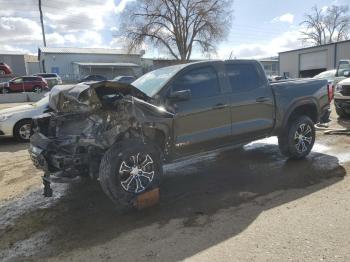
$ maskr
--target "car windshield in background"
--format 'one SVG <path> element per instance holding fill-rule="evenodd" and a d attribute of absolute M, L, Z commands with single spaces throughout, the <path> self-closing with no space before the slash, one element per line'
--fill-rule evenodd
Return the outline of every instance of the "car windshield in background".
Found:
<path fill-rule="evenodd" d="M 344 71 L 350 71 L 350 64 L 344 63 L 345 64 L 340 64 L 339 67 L 337 76 L 344 76 Z"/>
<path fill-rule="evenodd" d="M 36 74 L 36 76 L 40 76 L 46 78 L 54 78 L 58 76 L 55 74 Z"/>
<path fill-rule="evenodd" d="M 330 71 L 326 71 L 319 74 L 313 77 L 314 78 L 319 79 L 323 79 L 334 78 L 336 73 L 336 70 L 328 70 Z"/>
<path fill-rule="evenodd" d="M 171 78 L 180 70 L 186 65 L 184 64 L 180 65 L 177 65 L 163 68 L 152 71 L 142 76 L 133 82 L 132 83 L 133 87 L 134 86 L 146 94 L 150 97 L 154 96 L 164 85 L 167 81 Z"/>
<path fill-rule="evenodd" d="M 39 107 L 43 106 L 48 105 L 49 101 L 49 95 L 46 96 L 40 100 L 35 103 L 33 103 L 33 106 Z"/>

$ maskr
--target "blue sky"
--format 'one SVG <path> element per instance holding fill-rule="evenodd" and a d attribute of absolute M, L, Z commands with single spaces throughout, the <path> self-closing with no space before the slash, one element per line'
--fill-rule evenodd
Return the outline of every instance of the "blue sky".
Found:
<path fill-rule="evenodd" d="M 277 55 L 278 52 L 300 47 L 302 43 L 299 39 L 300 23 L 305 12 L 309 12 L 312 6 L 316 5 L 320 8 L 334 4 L 349 4 L 344 0 L 318 0 L 289 1 L 273 0 L 258 1 L 250 0 L 235 0 L 233 5 L 234 13 L 233 24 L 227 39 L 218 46 L 217 53 L 209 55 L 213 58 L 228 58 L 230 54 L 238 58 L 256 58 Z M 42 0 L 48 46 L 100 47 L 120 48 L 124 45 L 122 39 L 114 37 L 118 26 L 118 17 L 130 0 Z M 37 0 L 0 0 L 0 50 L 9 50 L 30 53 L 36 53 L 38 48 L 42 43 Z M 146 57 L 166 57 L 167 53 L 149 46 L 145 46 L 146 52 Z M 202 53 L 198 51 L 193 53 L 193 58 L 202 58 Z"/>

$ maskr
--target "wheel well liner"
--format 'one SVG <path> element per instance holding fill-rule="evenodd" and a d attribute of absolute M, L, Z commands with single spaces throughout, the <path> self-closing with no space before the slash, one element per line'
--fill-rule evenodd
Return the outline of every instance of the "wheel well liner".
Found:
<path fill-rule="evenodd" d="M 310 117 L 314 123 L 317 123 L 319 119 L 318 112 L 316 105 L 314 103 L 310 102 L 310 103 L 299 105 L 294 108 L 293 109 L 289 114 L 285 123 L 286 124 L 287 124 L 297 116 L 301 116 L 302 115 Z"/>

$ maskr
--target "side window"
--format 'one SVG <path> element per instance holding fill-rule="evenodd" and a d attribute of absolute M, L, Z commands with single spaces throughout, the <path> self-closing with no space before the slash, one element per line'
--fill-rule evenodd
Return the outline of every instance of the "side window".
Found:
<path fill-rule="evenodd" d="M 229 78 L 230 83 L 231 87 L 234 92 L 243 92 L 252 90 L 258 88 L 260 85 L 260 78 L 258 73 L 254 65 L 250 64 L 227 64 L 226 67 L 226 71 Z"/>
<path fill-rule="evenodd" d="M 23 79 L 21 78 L 16 78 L 16 79 L 12 81 L 17 84 L 19 83 L 22 83 L 23 81 Z"/>
<path fill-rule="evenodd" d="M 202 68 L 194 69 L 188 72 L 176 79 L 172 87 L 172 91 L 191 90 L 191 98 L 194 99 L 214 96 L 220 94 L 220 88 L 218 79 L 216 71 L 211 67 L 206 67 Z"/>

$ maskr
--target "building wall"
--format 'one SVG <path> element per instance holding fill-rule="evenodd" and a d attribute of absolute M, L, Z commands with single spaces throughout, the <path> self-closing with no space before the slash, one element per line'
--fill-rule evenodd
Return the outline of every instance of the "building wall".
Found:
<path fill-rule="evenodd" d="M 58 73 L 63 80 L 78 80 L 80 76 L 74 71 L 73 64 L 75 62 L 89 62 L 120 63 L 133 63 L 141 65 L 141 55 L 133 55 L 123 54 L 119 55 L 101 54 L 72 54 L 56 53 L 58 54 L 50 53 L 41 53 L 40 62 L 41 70 L 44 71 L 43 64 L 45 65 L 45 71 L 48 73 Z"/>
<path fill-rule="evenodd" d="M 337 58 L 337 62 L 342 59 L 350 59 L 350 41 L 348 42 L 338 43 L 337 46 L 337 52 L 336 50 Z"/>
<path fill-rule="evenodd" d="M 14 74 L 19 76 L 26 75 L 27 73 L 26 65 L 24 55 L 18 54 L 0 54 L 0 62 L 3 62 L 9 65 L 11 68 Z"/>
<path fill-rule="evenodd" d="M 38 61 L 36 62 L 31 62 L 27 61 L 27 71 L 28 75 L 30 75 L 34 74 L 39 73 L 41 72 L 40 65 Z"/>
<path fill-rule="evenodd" d="M 342 59 L 350 59 L 350 41 L 345 41 L 327 45 L 310 48 L 301 49 L 287 52 L 283 52 L 279 54 L 280 72 L 281 76 L 285 73 L 289 74 L 290 77 L 295 78 L 300 77 L 301 66 L 300 64 L 302 60 L 301 58 L 302 56 L 318 52 L 321 56 L 321 52 L 325 52 L 326 56 L 326 64 L 324 69 L 327 70 L 335 69 L 339 60 Z M 315 72 L 319 69 L 323 69 L 323 66 L 319 65 L 319 68 L 314 67 Z M 312 55 L 308 56 L 312 58 Z M 312 70 L 311 66 L 309 69 Z"/>

